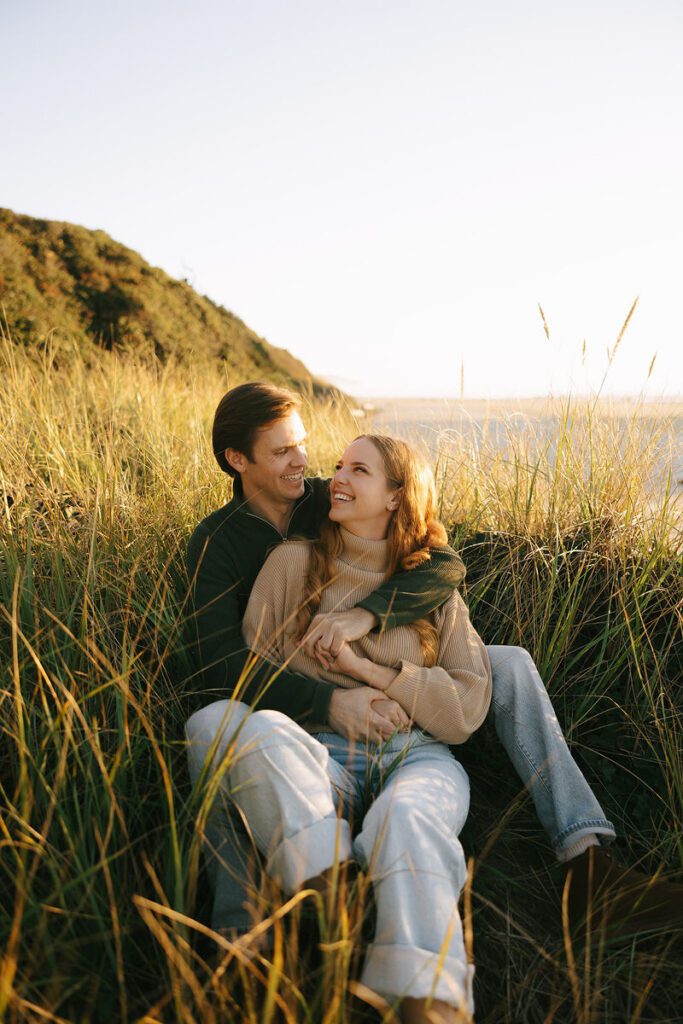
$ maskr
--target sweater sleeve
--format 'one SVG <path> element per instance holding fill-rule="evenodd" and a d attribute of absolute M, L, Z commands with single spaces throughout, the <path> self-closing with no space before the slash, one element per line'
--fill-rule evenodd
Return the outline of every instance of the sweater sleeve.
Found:
<path fill-rule="evenodd" d="M 228 559 L 215 540 L 200 530 L 192 536 L 188 552 L 188 567 L 192 584 L 192 614 L 193 644 L 198 670 L 194 688 L 214 700 L 230 696 L 263 709 L 279 710 L 303 724 L 307 721 L 326 722 L 334 685 L 326 681 L 312 678 L 276 665 L 269 659 L 256 656 L 245 643 L 242 634 L 242 616 L 237 593 L 239 583 Z"/>
<path fill-rule="evenodd" d="M 484 644 L 472 625 L 466 605 L 458 593 L 454 593 L 442 611 L 443 621 L 440 631 L 440 645 L 437 664 L 429 668 L 401 661 L 398 674 L 384 693 L 397 700 L 418 725 L 446 744 L 461 744 L 482 724 L 490 705 L 492 684 L 490 665 Z"/>
<path fill-rule="evenodd" d="M 431 548 L 431 558 L 415 568 L 396 573 L 357 605 L 372 612 L 378 620 L 379 628 L 385 630 L 409 624 L 432 613 L 449 599 L 456 588 L 462 584 L 465 576 L 465 567 L 459 555 L 450 546 Z"/>
<path fill-rule="evenodd" d="M 242 623 L 243 638 L 249 648 L 273 664 L 280 665 L 286 660 L 285 649 L 286 630 L 293 628 L 293 615 L 288 612 L 288 581 L 292 579 L 295 589 L 301 589 L 299 583 L 305 572 L 305 543 L 291 542 L 274 549 L 267 558 L 253 585 Z"/>

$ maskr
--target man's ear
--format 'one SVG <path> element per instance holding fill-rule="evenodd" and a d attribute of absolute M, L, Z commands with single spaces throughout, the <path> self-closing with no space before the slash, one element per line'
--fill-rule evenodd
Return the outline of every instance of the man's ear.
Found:
<path fill-rule="evenodd" d="M 227 448 L 224 453 L 225 459 L 231 467 L 239 473 L 241 473 L 245 471 L 247 460 L 244 454 L 233 448 Z"/>

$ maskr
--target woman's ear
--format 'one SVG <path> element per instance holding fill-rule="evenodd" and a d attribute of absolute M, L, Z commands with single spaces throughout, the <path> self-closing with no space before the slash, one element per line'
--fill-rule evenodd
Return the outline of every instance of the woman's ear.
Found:
<path fill-rule="evenodd" d="M 392 511 L 396 511 L 400 504 L 402 493 L 402 488 L 397 491 L 393 492 L 387 504 L 387 510 Z"/>

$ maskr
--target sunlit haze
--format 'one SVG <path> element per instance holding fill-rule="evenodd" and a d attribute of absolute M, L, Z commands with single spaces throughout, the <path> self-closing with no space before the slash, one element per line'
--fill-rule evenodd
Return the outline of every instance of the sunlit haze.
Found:
<path fill-rule="evenodd" d="M 675 0 L 580 2 L 346 2 L 120 2 L 112 4 L 25 1 L 0 8 L 5 93 L 0 204 L 22 213 L 97 227 L 225 306 L 273 344 L 286 347 L 315 371 L 358 395 L 450 395 L 470 398 L 582 392 L 599 388 L 611 350 L 635 297 L 640 299 L 608 375 L 604 393 L 676 396 L 683 391 L 683 131 L 683 4 Z M 541 303 L 551 332 L 547 339 L 537 304 Z"/>

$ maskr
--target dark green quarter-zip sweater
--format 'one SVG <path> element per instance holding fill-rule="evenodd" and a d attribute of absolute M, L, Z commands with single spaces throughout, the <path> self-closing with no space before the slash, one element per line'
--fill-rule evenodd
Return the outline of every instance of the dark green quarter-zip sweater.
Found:
<path fill-rule="evenodd" d="M 305 492 L 295 505 L 285 536 L 270 523 L 250 510 L 242 491 L 240 479 L 235 481 L 232 501 L 203 520 L 194 531 L 188 546 L 188 566 L 192 589 L 192 626 L 190 633 L 197 669 L 193 687 L 207 702 L 229 697 L 237 688 L 239 699 L 263 709 L 276 709 L 299 721 L 326 722 L 334 683 L 313 679 L 259 659 L 246 647 L 242 635 L 242 620 L 253 584 L 270 551 L 288 538 L 315 538 L 329 510 L 329 481 L 318 478 L 305 479 Z M 449 547 L 433 548 L 431 560 L 414 569 L 395 574 L 358 605 L 374 613 L 382 630 L 416 621 L 444 603 L 464 578 L 464 566 L 458 555 Z"/>

